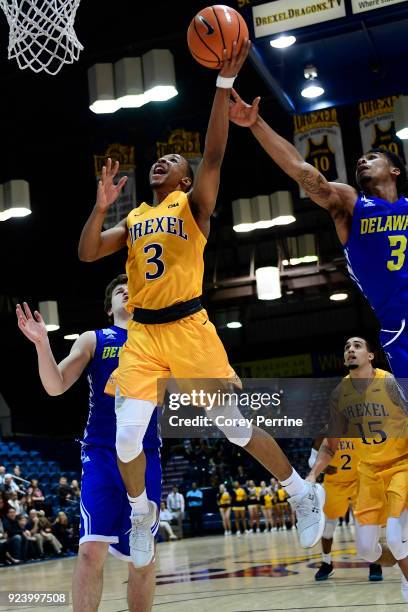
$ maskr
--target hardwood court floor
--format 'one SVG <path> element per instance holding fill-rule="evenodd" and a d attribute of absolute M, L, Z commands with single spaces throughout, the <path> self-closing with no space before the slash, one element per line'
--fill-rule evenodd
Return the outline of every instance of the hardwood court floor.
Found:
<path fill-rule="evenodd" d="M 384 568 L 384 582 L 369 584 L 367 564 L 355 556 L 353 529 L 344 527 L 336 530 L 334 550 L 335 575 L 326 582 L 318 583 L 314 582 L 314 574 L 320 562 L 319 546 L 307 553 L 298 547 L 295 531 L 225 537 L 220 535 L 159 544 L 158 549 L 157 587 L 153 612 L 190 612 L 195 609 L 204 612 L 295 611 L 306 610 L 310 612 L 390 612 L 408 610 L 408 604 L 403 604 L 400 593 L 400 574 L 398 568 Z M 0 570 L 0 590 L 69 590 L 75 558 L 65 559 Z M 105 568 L 104 592 L 100 612 L 124 612 L 128 609 L 125 596 L 126 564 L 110 556 Z M 62 606 L 43 609 L 65 611 L 72 607 Z M 9 606 L 0 606 L 0 610 L 17 610 Z M 35 610 L 27 606 L 18 609 Z"/>

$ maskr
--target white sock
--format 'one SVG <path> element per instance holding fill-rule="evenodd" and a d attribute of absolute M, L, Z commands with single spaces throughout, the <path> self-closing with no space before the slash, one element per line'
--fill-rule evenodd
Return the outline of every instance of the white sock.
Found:
<path fill-rule="evenodd" d="M 296 470 L 292 468 L 292 473 L 289 478 L 280 482 L 290 496 L 302 495 L 306 493 L 308 487 L 306 481 L 300 477 Z"/>
<path fill-rule="evenodd" d="M 132 509 L 132 514 L 146 514 L 149 512 L 148 499 L 146 493 L 146 488 L 140 495 L 136 497 L 132 497 L 128 494 L 127 496 Z"/>
<path fill-rule="evenodd" d="M 324 563 L 331 564 L 331 553 L 325 554 L 326 553 L 322 553 L 322 559 Z"/>

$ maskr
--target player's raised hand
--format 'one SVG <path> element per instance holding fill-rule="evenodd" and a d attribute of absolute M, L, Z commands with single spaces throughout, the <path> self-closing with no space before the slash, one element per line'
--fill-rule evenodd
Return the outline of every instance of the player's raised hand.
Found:
<path fill-rule="evenodd" d="M 258 113 L 260 97 L 255 98 L 251 105 L 242 100 L 236 91 L 232 88 L 232 98 L 230 102 L 229 117 L 231 122 L 243 127 L 250 127 L 255 124 L 258 118 Z"/>
<path fill-rule="evenodd" d="M 121 177 L 119 181 L 115 185 L 114 180 L 119 171 L 119 163 L 117 160 L 112 167 L 112 162 L 111 158 L 108 158 L 106 164 L 102 169 L 101 177 L 98 184 L 96 204 L 97 208 L 102 212 L 106 212 L 111 205 L 115 202 L 127 181 L 128 176 Z"/>
<path fill-rule="evenodd" d="M 251 41 L 244 39 L 240 50 L 238 54 L 237 48 L 237 44 L 235 40 L 233 43 L 232 53 L 230 59 L 228 59 L 226 49 L 223 50 L 223 65 L 220 71 L 220 76 L 227 78 L 234 77 L 238 74 L 248 55 L 251 45 Z"/>
<path fill-rule="evenodd" d="M 16 310 L 17 320 L 19 328 L 26 337 L 35 344 L 39 344 L 46 341 L 48 334 L 45 323 L 41 315 L 38 311 L 34 311 L 34 317 L 27 303 L 24 301 L 23 306 L 17 303 Z"/>

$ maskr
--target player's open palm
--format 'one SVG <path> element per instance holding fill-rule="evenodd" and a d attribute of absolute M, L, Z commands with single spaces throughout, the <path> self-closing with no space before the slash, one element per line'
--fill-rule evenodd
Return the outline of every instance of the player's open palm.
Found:
<path fill-rule="evenodd" d="M 16 311 L 18 326 L 24 335 L 31 341 L 36 344 L 43 342 L 47 337 L 47 331 L 45 323 L 41 315 L 38 311 L 34 311 L 34 315 L 32 314 L 28 304 L 24 301 L 23 306 L 17 303 Z"/>
<path fill-rule="evenodd" d="M 250 127 L 256 123 L 258 116 L 258 110 L 260 99 L 260 97 L 255 98 L 251 105 L 242 100 L 236 91 L 232 88 L 232 98 L 230 102 L 229 117 L 231 122 L 243 127 Z"/>
<path fill-rule="evenodd" d="M 115 202 L 127 181 L 127 176 L 121 177 L 119 181 L 115 184 L 115 178 L 119 171 L 119 163 L 117 160 L 112 167 L 112 162 L 111 158 L 108 158 L 106 165 L 102 167 L 101 177 L 98 184 L 96 205 L 101 212 L 105 212 Z"/>

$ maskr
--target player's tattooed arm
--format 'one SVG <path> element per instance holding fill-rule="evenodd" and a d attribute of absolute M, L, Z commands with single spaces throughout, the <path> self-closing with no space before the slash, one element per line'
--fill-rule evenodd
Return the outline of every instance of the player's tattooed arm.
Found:
<path fill-rule="evenodd" d="M 401 407 L 404 411 L 406 416 L 408 413 L 408 409 L 407 402 L 405 398 L 402 390 L 398 384 L 398 383 L 393 375 L 385 377 L 385 388 L 388 396 L 392 403 L 396 405 Z"/>
<path fill-rule="evenodd" d="M 304 160 L 293 144 L 274 131 L 262 118 L 258 113 L 260 99 L 256 97 L 252 104 L 246 103 L 233 89 L 229 115 L 231 121 L 243 127 L 249 127 L 257 140 L 273 160 L 282 170 L 299 184 L 313 201 L 330 212 L 336 221 L 342 216 L 346 217 L 353 209 L 357 192 L 348 185 L 328 181 L 315 167 Z"/>
<path fill-rule="evenodd" d="M 333 456 L 334 458 L 335 452 L 332 448 L 331 449 L 328 443 L 323 442 L 319 450 L 320 451 L 323 453 L 329 454 L 332 458 Z"/>
<path fill-rule="evenodd" d="M 325 438 L 322 443 L 319 450 L 316 460 L 308 476 L 307 475 L 307 480 L 311 482 L 315 482 L 321 473 L 326 470 L 335 454 L 338 444 L 340 438 Z"/>

